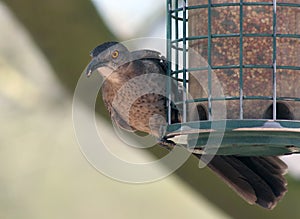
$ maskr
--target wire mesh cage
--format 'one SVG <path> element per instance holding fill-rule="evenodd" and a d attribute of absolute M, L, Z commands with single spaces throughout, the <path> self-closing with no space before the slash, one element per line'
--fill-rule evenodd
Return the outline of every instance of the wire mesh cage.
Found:
<path fill-rule="evenodd" d="M 169 123 L 167 128 L 166 137 L 185 136 L 185 144 L 202 153 L 232 154 L 247 155 L 276 155 L 292 153 L 298 153 L 300 149 L 300 28 L 300 0 L 167 0 L 167 57 L 170 62 L 168 68 L 168 75 L 180 83 L 179 89 L 183 89 L 181 103 L 181 124 L 171 124 L 172 111 L 172 103 L 168 104 Z"/>

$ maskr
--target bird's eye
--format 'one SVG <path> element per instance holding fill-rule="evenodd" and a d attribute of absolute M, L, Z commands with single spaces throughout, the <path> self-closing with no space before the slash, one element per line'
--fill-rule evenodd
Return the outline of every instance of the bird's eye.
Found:
<path fill-rule="evenodd" d="M 112 58 L 114 58 L 114 59 L 118 57 L 119 55 L 119 51 L 115 50 L 112 54 Z"/>

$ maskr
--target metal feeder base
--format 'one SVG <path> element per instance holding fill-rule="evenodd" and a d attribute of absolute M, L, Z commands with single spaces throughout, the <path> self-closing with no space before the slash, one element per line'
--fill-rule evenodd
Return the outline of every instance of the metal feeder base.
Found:
<path fill-rule="evenodd" d="M 256 156 L 270 156 L 291 154 L 300 152 L 300 121 L 282 120 L 222 120 L 218 121 L 201 121 L 178 124 L 174 124 L 166 126 L 166 132 L 165 137 L 179 144 L 196 153 L 202 154 L 223 155 Z"/>

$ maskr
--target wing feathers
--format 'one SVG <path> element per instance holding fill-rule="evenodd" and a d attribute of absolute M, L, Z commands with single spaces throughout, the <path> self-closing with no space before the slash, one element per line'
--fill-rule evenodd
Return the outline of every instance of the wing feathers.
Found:
<path fill-rule="evenodd" d="M 283 175 L 286 173 L 287 168 L 286 164 L 277 157 L 253 157 L 231 156 L 216 156 L 208 163 L 208 167 L 211 169 L 229 185 L 233 190 L 250 204 L 257 204 L 265 208 L 271 209 L 275 207 L 278 201 L 283 197 L 287 190 L 286 186 L 287 183 Z M 196 155 L 197 157 L 202 159 L 204 162 L 208 161 L 205 155 L 200 156 Z"/>

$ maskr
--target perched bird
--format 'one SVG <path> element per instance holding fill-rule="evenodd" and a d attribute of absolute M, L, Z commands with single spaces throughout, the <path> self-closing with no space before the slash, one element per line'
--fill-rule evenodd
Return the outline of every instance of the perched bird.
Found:
<path fill-rule="evenodd" d="M 97 70 L 105 79 L 101 90 L 103 99 L 114 123 L 121 128 L 132 132 L 137 130 L 151 134 L 160 138 L 160 126 L 165 123 L 167 109 L 166 98 L 163 94 L 165 91 L 165 80 L 158 80 L 150 74 L 155 73 L 161 75 L 166 75 L 167 63 L 163 56 L 158 51 L 147 50 L 129 51 L 125 46 L 120 43 L 114 42 L 108 42 L 96 47 L 91 53 L 92 59 L 86 70 L 87 77 L 91 75 L 93 71 Z M 222 156 L 218 155 L 211 160 L 204 155 L 194 154 L 197 157 L 207 162 L 207 166 L 220 177 L 239 195 L 250 204 L 257 204 L 265 208 L 271 209 L 275 207 L 278 201 L 283 197 L 287 190 L 287 183 L 284 175 L 287 171 L 287 165 L 277 157 L 273 156 L 267 157 Z M 180 111 L 174 107 L 172 115 L 172 122 L 181 122 Z M 142 89 L 151 90 L 153 87 L 153 92 L 149 92 L 145 94 L 139 95 Z M 121 92 L 123 84 L 124 85 L 131 81 L 125 90 Z M 133 79 L 142 77 L 142 80 L 135 81 Z M 116 96 L 120 96 L 120 92 L 122 97 L 115 101 Z"/>

